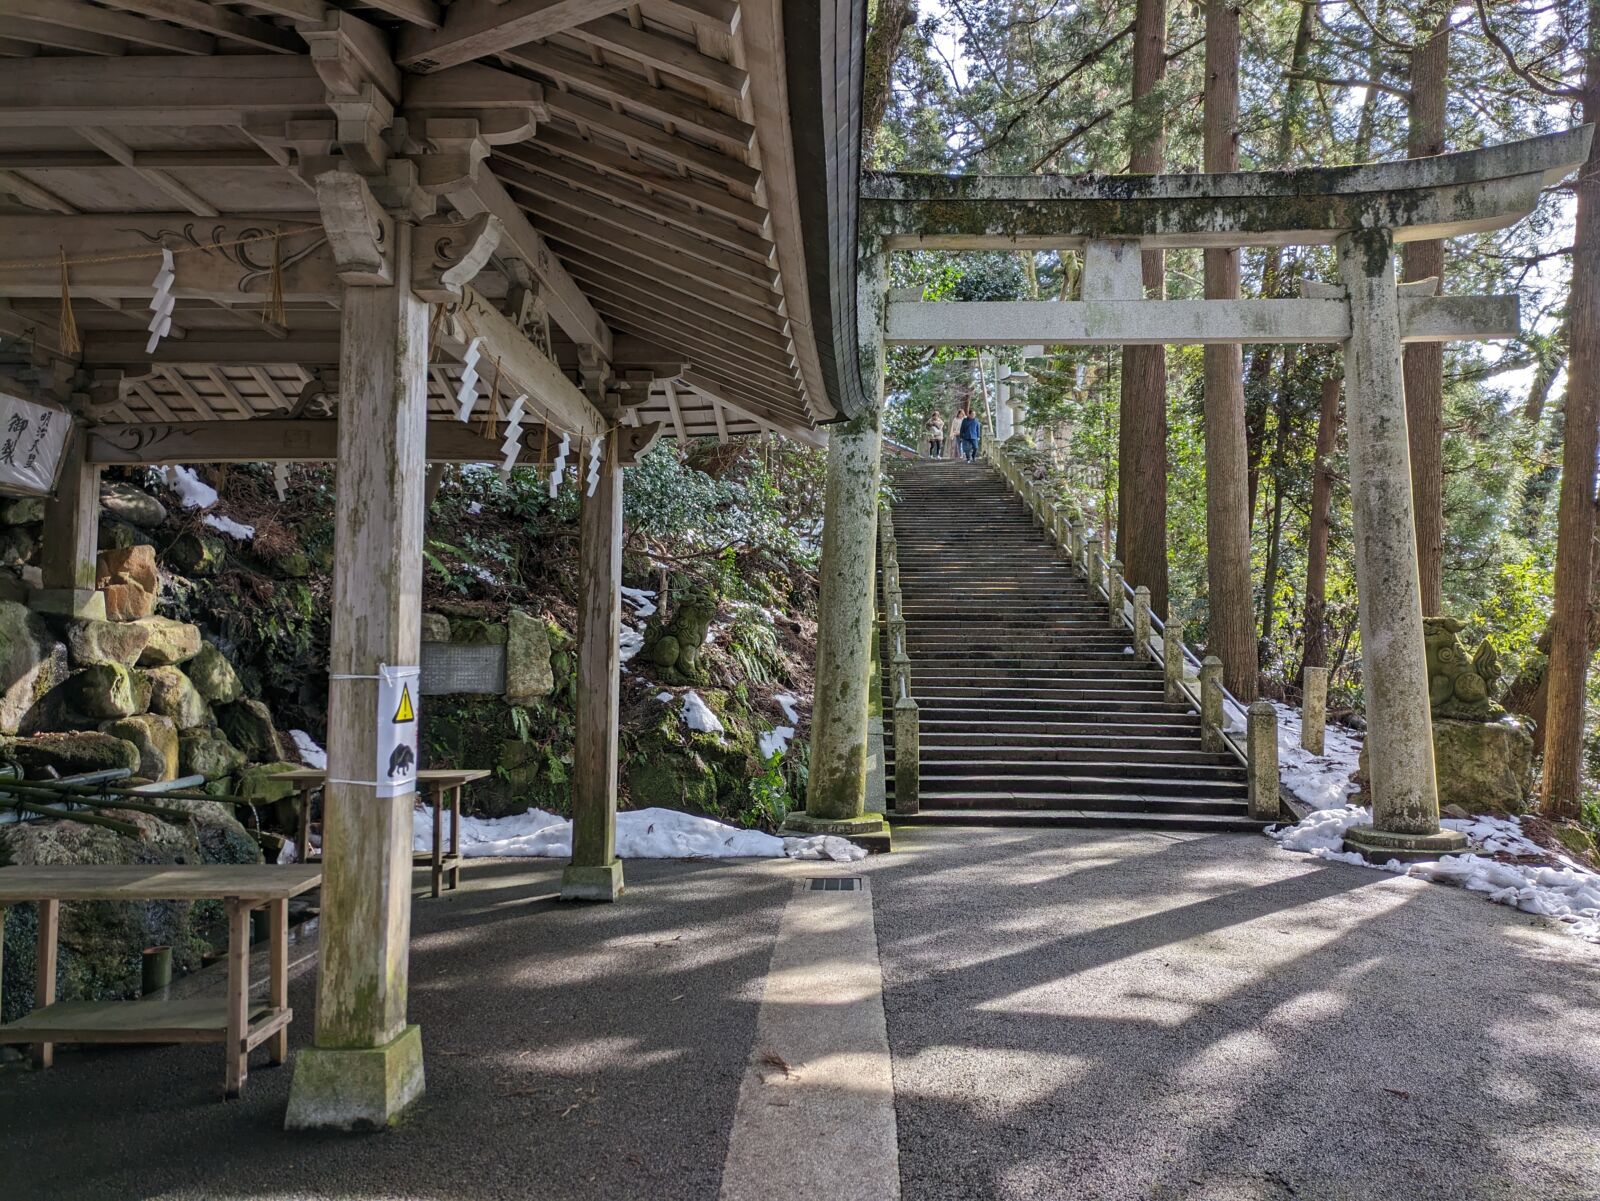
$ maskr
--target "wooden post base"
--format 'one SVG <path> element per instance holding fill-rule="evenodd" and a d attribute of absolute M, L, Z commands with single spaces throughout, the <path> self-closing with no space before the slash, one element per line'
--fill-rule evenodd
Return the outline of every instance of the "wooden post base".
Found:
<path fill-rule="evenodd" d="M 623 866 L 620 860 L 612 859 L 608 865 L 586 865 L 568 864 L 563 870 L 560 894 L 561 899 L 606 902 L 614 901 L 624 892 Z"/>
<path fill-rule="evenodd" d="M 420 1026 L 408 1025 L 392 1042 L 377 1048 L 334 1049 L 315 1046 L 298 1051 L 284 1129 L 353 1131 L 379 1129 L 392 1125 L 425 1088 Z"/>

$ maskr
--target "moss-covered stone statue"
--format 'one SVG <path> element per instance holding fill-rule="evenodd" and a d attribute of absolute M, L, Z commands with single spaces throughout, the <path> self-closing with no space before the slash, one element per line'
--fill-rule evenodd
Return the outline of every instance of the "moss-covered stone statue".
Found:
<path fill-rule="evenodd" d="M 1490 698 L 1500 675 L 1499 657 L 1487 639 L 1469 655 L 1456 637 L 1466 624 L 1450 616 L 1425 618 L 1425 651 L 1429 681 L 1436 774 L 1441 806 L 1456 806 L 1470 813 L 1491 812 L 1518 813 L 1525 805 L 1532 781 L 1532 739 L 1526 724 L 1512 718 Z"/>
<path fill-rule="evenodd" d="M 663 623 L 659 617 L 649 621 L 644 634 L 643 656 L 657 668 L 659 677 L 668 682 L 704 683 L 706 675 L 699 661 L 700 650 L 704 646 L 709 628 L 717 612 L 717 599 L 704 590 L 694 590 L 682 595 L 668 620 Z"/>
<path fill-rule="evenodd" d="M 1433 716 L 1472 721 L 1489 721 L 1504 716 L 1505 711 L 1490 699 L 1491 692 L 1498 680 L 1500 669 L 1497 652 L 1486 638 L 1469 657 L 1457 638 L 1466 623 L 1451 617 L 1424 618 L 1425 648 L 1431 708 Z"/>

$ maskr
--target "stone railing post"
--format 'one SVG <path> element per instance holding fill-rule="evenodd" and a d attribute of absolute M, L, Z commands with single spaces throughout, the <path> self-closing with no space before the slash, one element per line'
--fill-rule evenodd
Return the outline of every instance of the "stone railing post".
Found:
<path fill-rule="evenodd" d="M 1200 673 L 1202 742 L 1203 749 L 1208 752 L 1221 752 L 1224 748 L 1222 678 L 1222 662 L 1216 655 L 1208 655 L 1202 662 Z"/>
<path fill-rule="evenodd" d="M 1167 702 L 1181 702 L 1186 699 L 1182 687 L 1185 671 L 1185 658 L 1183 648 L 1183 622 L 1174 616 L 1166 622 L 1163 632 L 1163 652 L 1165 672 L 1165 698 Z"/>
<path fill-rule="evenodd" d="M 1152 632 L 1150 606 L 1150 593 L 1148 587 L 1141 585 L 1135 590 L 1134 601 L 1134 633 L 1136 661 L 1142 661 L 1149 653 L 1149 646 Z"/>
<path fill-rule="evenodd" d="M 887 622 L 891 655 L 896 654 L 908 654 L 906 624 L 902 612 L 899 616 L 891 615 Z M 891 598 L 894 611 L 899 611 L 901 598 L 897 595 Z"/>
<path fill-rule="evenodd" d="M 1279 814 L 1279 782 L 1276 709 L 1270 701 L 1260 699 L 1248 706 L 1246 725 L 1246 744 L 1248 768 L 1248 795 L 1250 816 L 1256 820 L 1275 821 Z"/>
<path fill-rule="evenodd" d="M 1069 559 L 1076 568 L 1081 565 L 1083 532 L 1083 521 L 1068 521 L 1068 541 Z"/>
<path fill-rule="evenodd" d="M 1327 667 L 1308 666 L 1303 668 L 1303 696 L 1301 718 L 1301 744 L 1304 749 L 1316 755 L 1324 754 L 1327 691 L 1329 674 Z"/>
<path fill-rule="evenodd" d="M 1123 565 L 1120 560 L 1112 559 L 1107 566 L 1108 571 L 1106 584 L 1107 592 L 1108 623 L 1111 629 L 1122 629 L 1124 622 L 1123 595 Z"/>
<path fill-rule="evenodd" d="M 902 651 L 894 651 L 891 656 L 891 670 L 894 695 L 898 698 L 910 695 L 911 681 L 911 663 L 908 655 Z"/>
<path fill-rule="evenodd" d="M 903 815 L 916 815 L 920 808 L 920 718 L 919 705 L 908 695 L 898 695 L 894 705 L 895 762 L 894 779 L 894 812 Z"/>
<path fill-rule="evenodd" d="M 1084 564 L 1092 598 L 1095 589 L 1099 586 L 1101 565 L 1100 544 L 1100 537 L 1097 531 L 1091 531 L 1085 542 L 1085 553 Z"/>

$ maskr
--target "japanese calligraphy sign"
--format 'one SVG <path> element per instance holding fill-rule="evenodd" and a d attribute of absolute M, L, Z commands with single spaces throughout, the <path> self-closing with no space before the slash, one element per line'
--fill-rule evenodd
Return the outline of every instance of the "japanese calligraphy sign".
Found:
<path fill-rule="evenodd" d="M 27 496 L 44 496 L 52 493 L 59 473 L 72 424 L 71 415 L 64 410 L 26 400 L 0 392 L 0 494 Z"/>

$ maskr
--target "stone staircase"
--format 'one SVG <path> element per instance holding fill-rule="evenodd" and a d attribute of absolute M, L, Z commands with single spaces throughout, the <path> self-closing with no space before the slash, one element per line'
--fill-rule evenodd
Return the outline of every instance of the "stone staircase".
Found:
<path fill-rule="evenodd" d="M 1199 716 L 1186 705 L 1164 700 L 1162 668 L 1131 652 L 1132 634 L 1109 628 L 1105 603 L 1036 525 L 1026 507 L 991 466 L 925 461 L 896 464 L 890 478 L 900 497 L 893 512 L 914 699 L 920 707 L 920 813 L 896 821 L 953 824 L 1056 826 L 1116 826 L 1217 831 L 1258 831 L 1263 824 L 1248 817 L 1246 770 L 1233 755 L 1202 750 Z M 892 680 L 885 669 L 886 776 L 893 785 Z M 880 651 L 886 668 L 894 653 L 886 640 Z"/>

